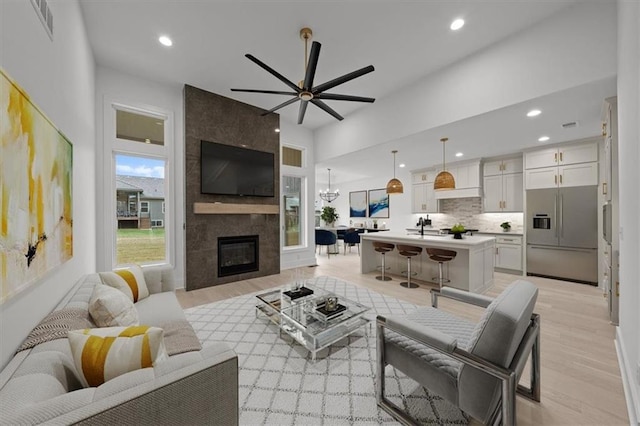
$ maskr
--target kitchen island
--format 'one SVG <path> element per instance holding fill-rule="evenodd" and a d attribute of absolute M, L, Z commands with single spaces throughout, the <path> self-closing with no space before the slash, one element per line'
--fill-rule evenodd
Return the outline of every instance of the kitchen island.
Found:
<path fill-rule="evenodd" d="M 457 252 L 456 258 L 444 266 L 449 268 L 449 278 L 451 282 L 445 285 L 456 288 L 476 293 L 484 293 L 493 283 L 493 278 L 495 251 L 495 238 L 490 236 L 465 236 L 461 239 L 454 239 L 452 235 L 408 235 L 390 232 L 385 233 L 361 234 L 361 273 L 374 272 L 381 262 L 381 255 L 374 250 L 373 242 L 377 241 L 395 244 L 404 244 L 418 246 L 423 248 L 422 253 L 412 259 L 412 271 L 418 273 L 412 278 L 430 282 L 437 282 L 438 270 L 438 263 L 429 259 L 425 249 L 429 247 L 453 250 Z M 407 259 L 399 254 L 397 248 L 386 254 L 386 266 L 390 269 L 386 272 L 401 278 L 401 273 L 407 269 Z"/>

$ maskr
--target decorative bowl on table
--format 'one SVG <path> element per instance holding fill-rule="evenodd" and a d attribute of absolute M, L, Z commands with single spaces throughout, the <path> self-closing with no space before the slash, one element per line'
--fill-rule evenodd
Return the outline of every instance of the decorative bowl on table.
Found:
<path fill-rule="evenodd" d="M 462 233 L 463 235 L 466 231 L 466 230 L 464 226 L 460 224 L 456 224 L 451 228 L 450 233 L 454 234 L 454 239 L 462 239 Z"/>

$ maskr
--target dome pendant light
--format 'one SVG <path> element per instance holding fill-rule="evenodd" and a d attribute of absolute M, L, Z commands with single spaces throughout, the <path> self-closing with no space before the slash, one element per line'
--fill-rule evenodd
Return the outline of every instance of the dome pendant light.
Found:
<path fill-rule="evenodd" d="M 398 151 L 393 149 L 392 153 L 394 157 L 394 176 L 387 184 L 386 189 L 386 193 L 389 194 L 399 194 L 403 193 L 403 186 L 402 182 L 395 177 L 395 156 Z"/>
<path fill-rule="evenodd" d="M 448 138 L 442 138 L 441 141 L 443 144 L 443 169 L 436 177 L 434 184 L 434 190 L 446 190 L 455 189 L 455 182 L 454 178 L 452 174 L 446 171 L 445 162 L 445 144 Z"/>

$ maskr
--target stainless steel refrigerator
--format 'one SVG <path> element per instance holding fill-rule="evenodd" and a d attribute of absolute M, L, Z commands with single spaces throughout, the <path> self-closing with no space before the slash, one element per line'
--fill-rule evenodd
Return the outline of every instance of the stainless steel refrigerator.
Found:
<path fill-rule="evenodd" d="M 527 274 L 556 278 L 596 285 L 598 281 L 598 222 L 597 185 L 579 187 L 527 190 L 526 194 L 527 206 L 527 253 Z"/>

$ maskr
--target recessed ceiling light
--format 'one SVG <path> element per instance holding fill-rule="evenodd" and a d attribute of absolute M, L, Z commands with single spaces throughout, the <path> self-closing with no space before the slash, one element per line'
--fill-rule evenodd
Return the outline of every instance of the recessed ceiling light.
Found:
<path fill-rule="evenodd" d="M 535 117 L 541 114 L 541 111 L 537 109 L 532 109 L 534 110 L 530 110 L 527 114 L 527 117 Z"/>
<path fill-rule="evenodd" d="M 462 157 L 464 154 L 461 152 L 459 152 L 454 155 L 457 157 Z"/>
<path fill-rule="evenodd" d="M 275 130 L 276 133 L 279 133 L 280 131 L 279 127 L 278 129 L 277 127 Z"/>
<path fill-rule="evenodd" d="M 400 169 L 401 168 L 404 168 L 406 165 L 403 163 L 399 164 Z"/>
<path fill-rule="evenodd" d="M 543 136 L 538 139 L 539 142 L 545 142 L 551 139 L 547 136 Z"/>
<path fill-rule="evenodd" d="M 465 22 L 463 19 L 459 18 L 457 19 L 456 19 L 451 23 L 450 28 L 452 30 L 458 30 L 464 26 Z"/>
<path fill-rule="evenodd" d="M 172 46 L 173 43 L 171 39 L 167 36 L 160 36 L 159 39 L 158 39 L 161 44 L 168 47 Z"/>

